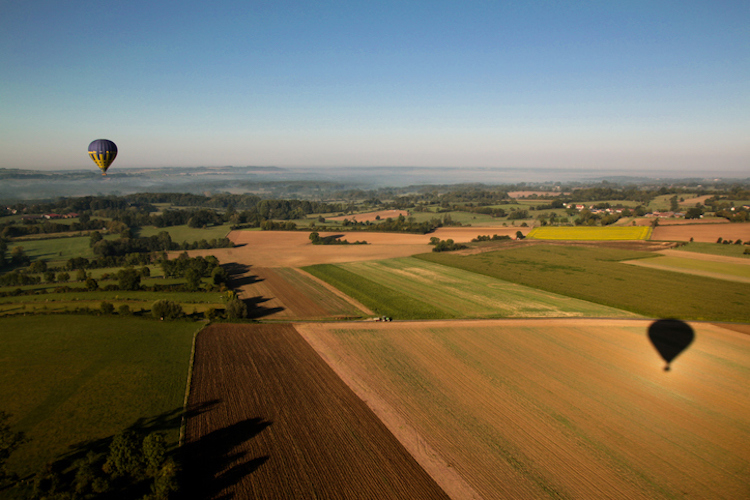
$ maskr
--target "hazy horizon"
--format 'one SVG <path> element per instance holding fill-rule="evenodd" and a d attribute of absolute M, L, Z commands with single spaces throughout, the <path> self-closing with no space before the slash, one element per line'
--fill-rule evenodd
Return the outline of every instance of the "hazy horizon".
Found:
<path fill-rule="evenodd" d="M 177 166 L 270 165 L 288 168 L 350 168 L 354 166 L 547 169 L 578 171 L 741 172 L 750 170 L 750 37 L 750 9 L 741 1 L 577 3 L 523 2 L 482 3 L 242 2 L 223 0 L 209 4 L 173 6 L 138 0 L 124 4 L 107 0 L 96 5 L 16 2 L 4 6 L 0 24 L 0 60 L 5 77 L 0 83 L 0 167 L 49 170 L 95 168 L 85 151 L 95 138 L 113 139 L 120 151 L 112 169 Z"/>

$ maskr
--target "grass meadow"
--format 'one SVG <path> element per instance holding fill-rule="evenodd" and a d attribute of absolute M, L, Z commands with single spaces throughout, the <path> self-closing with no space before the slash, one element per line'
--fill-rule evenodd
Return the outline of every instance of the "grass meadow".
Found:
<path fill-rule="evenodd" d="M 302 268 L 308 273 L 330 284 L 361 303 L 373 311 L 378 315 L 395 317 L 402 319 L 449 318 L 455 317 L 435 306 L 412 297 L 408 294 L 389 288 L 334 264 L 321 264 Z"/>
<path fill-rule="evenodd" d="M 76 236 L 74 237 L 63 237 L 43 239 L 16 241 L 12 241 L 8 243 L 9 250 L 17 246 L 23 247 L 25 253 L 33 260 L 46 260 L 51 266 L 62 265 L 71 258 L 76 257 L 82 257 L 91 259 L 95 256 L 90 245 L 90 236 Z M 107 235 L 104 239 L 117 239 L 120 235 Z"/>
<path fill-rule="evenodd" d="M 715 321 L 750 322 L 750 288 L 745 284 L 663 270 L 643 268 L 624 264 L 619 261 L 650 257 L 651 253 L 604 248 L 588 248 L 572 246 L 534 246 L 470 255 L 443 253 L 421 254 L 417 258 L 572 297 L 626 310 L 649 317 Z"/>
<path fill-rule="evenodd" d="M 355 297 L 376 312 L 401 319 L 542 317 L 634 317 L 632 313 L 500 280 L 484 275 L 430 263 L 413 258 L 402 258 L 376 261 L 355 262 L 330 266 L 311 266 L 320 278 L 328 281 L 335 286 L 343 286 L 342 291 L 358 290 L 362 297 Z M 373 290 L 368 294 L 365 289 Z"/>
<path fill-rule="evenodd" d="M 192 228 L 186 225 L 173 226 L 160 228 L 152 226 L 146 226 L 139 229 L 138 236 L 143 237 L 155 236 L 164 231 L 168 232 L 173 242 L 180 243 L 198 241 L 202 239 L 209 241 L 212 239 L 217 239 L 226 237 L 230 231 L 230 224 L 222 224 L 224 225 L 213 226 L 205 228 Z"/>
<path fill-rule="evenodd" d="M 25 432 L 30 441 L 15 452 L 8 463 L 10 469 L 24 475 L 36 472 L 46 463 L 69 451 L 78 443 L 106 438 L 141 420 L 144 424 L 155 419 L 168 427 L 169 441 L 177 441 L 180 421 L 173 416 L 182 409 L 193 335 L 199 327 L 196 323 L 185 321 L 166 322 L 130 317 L 104 317 L 69 315 L 47 315 L 24 317 L 0 318 L 0 409 L 13 414 L 10 423 L 13 428 Z"/>
<path fill-rule="evenodd" d="M 647 226 L 599 227 L 593 227 L 577 226 L 575 227 L 540 227 L 532 229 L 527 237 L 532 239 L 549 240 L 613 241 L 622 240 L 645 240 L 649 238 L 651 233 L 651 228 Z"/>

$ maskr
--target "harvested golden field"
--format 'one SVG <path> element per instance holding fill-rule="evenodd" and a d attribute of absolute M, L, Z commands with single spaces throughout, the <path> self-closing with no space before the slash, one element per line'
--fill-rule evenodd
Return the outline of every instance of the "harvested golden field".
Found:
<path fill-rule="evenodd" d="M 690 241 L 691 237 L 695 242 L 706 242 L 715 243 L 719 237 L 725 240 L 731 240 L 742 239 L 744 242 L 750 240 L 750 223 L 728 223 L 724 224 L 683 224 L 670 226 L 660 225 L 654 228 L 651 238 L 652 240 L 673 241 Z"/>
<path fill-rule="evenodd" d="M 395 219 L 402 215 L 407 218 L 409 213 L 405 210 L 385 210 L 381 211 L 371 212 L 344 216 L 332 217 L 327 218 L 326 220 L 343 221 L 341 220 L 347 219 L 351 221 L 364 222 L 374 222 L 378 220 L 385 220 L 389 218 Z"/>
<path fill-rule="evenodd" d="M 223 263 L 231 262 L 248 265 L 262 265 L 266 267 L 300 267 L 308 265 L 373 260 L 409 256 L 430 251 L 429 238 L 452 239 L 457 242 L 467 242 L 479 235 L 506 234 L 515 237 L 516 231 L 521 230 L 525 235 L 532 228 L 502 227 L 483 228 L 479 227 L 449 227 L 439 229 L 432 233 L 424 235 L 414 234 L 375 232 L 362 232 L 320 233 L 321 238 L 335 233 L 350 241 L 365 240 L 369 245 L 312 245 L 309 239 L 309 232 L 301 231 L 233 231 L 227 236 L 238 246 L 234 248 L 189 251 L 190 255 L 214 255 Z"/>
<path fill-rule="evenodd" d="M 445 494 L 367 406 L 342 381 L 290 325 L 225 325 L 207 327 L 197 337 L 189 406 L 200 409 L 187 419 L 185 456 L 190 458 L 185 468 L 191 498 L 314 499 L 381 499 L 385 498 L 448 499 Z"/>
<path fill-rule="evenodd" d="M 296 328 L 350 386 L 370 406 L 447 491 L 457 475 L 467 483 L 461 491 L 451 493 L 453 498 L 472 498 L 472 491 L 484 499 L 599 498 L 653 499 L 658 498 L 749 498 L 748 472 L 750 468 L 750 389 L 750 336 L 712 324 L 692 324 L 696 337 L 691 347 L 674 361 L 670 372 L 663 371 L 664 364 L 647 339 L 648 321 L 626 320 L 487 320 L 473 321 L 364 324 L 300 324 Z"/>

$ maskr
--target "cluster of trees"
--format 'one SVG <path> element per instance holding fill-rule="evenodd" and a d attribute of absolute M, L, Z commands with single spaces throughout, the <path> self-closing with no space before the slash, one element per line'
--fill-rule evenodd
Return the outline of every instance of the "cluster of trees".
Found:
<path fill-rule="evenodd" d="M 747 210 L 740 208 L 733 211 L 726 209 L 718 211 L 715 214 L 716 216 L 725 218 L 731 222 L 745 222 L 750 220 L 750 215 Z"/>
<path fill-rule="evenodd" d="M 309 236 L 310 241 L 315 245 L 351 245 L 349 244 L 358 245 L 364 245 L 368 244 L 367 241 L 356 241 L 351 243 L 347 240 L 342 240 L 340 235 L 332 235 L 324 237 L 320 237 L 319 232 L 312 232 Z"/>
<path fill-rule="evenodd" d="M 502 240 L 509 240 L 512 238 L 507 235 L 500 235 L 495 234 L 491 237 L 488 235 L 479 235 L 471 240 L 473 242 L 499 241 Z"/>
<path fill-rule="evenodd" d="M 129 254 L 138 253 L 162 252 L 173 250 L 185 250 L 219 248 L 229 248 L 235 245 L 227 238 L 215 238 L 210 240 L 202 239 L 191 243 L 185 242 L 181 244 L 172 241 L 168 232 L 162 230 L 158 235 L 147 237 L 124 237 L 114 240 L 103 239 L 101 235 L 97 232 L 92 233 L 91 240 L 94 254 L 101 258 L 125 256 Z"/>
<path fill-rule="evenodd" d="M 434 252 L 441 252 L 459 250 L 467 248 L 467 246 L 463 244 L 457 243 L 452 239 L 442 240 L 436 237 L 432 237 L 429 244 L 434 246 L 432 250 Z"/>
<path fill-rule="evenodd" d="M 220 266 L 217 258 L 213 256 L 201 257 L 203 256 L 191 257 L 185 252 L 177 258 L 172 260 L 166 259 L 160 260 L 160 265 L 164 273 L 165 277 L 186 279 L 188 290 L 196 290 L 200 288 L 201 278 L 206 277 L 211 277 L 213 284 L 218 285 L 226 283 L 228 279 L 228 275 L 225 269 Z"/>
<path fill-rule="evenodd" d="M 61 470 L 58 464 L 49 464 L 35 476 L 33 498 L 40 500 L 66 498 L 85 500 L 103 498 L 141 498 L 145 500 L 166 500 L 179 489 L 178 480 L 179 469 L 177 463 L 168 453 L 168 446 L 163 433 L 155 432 L 144 435 L 132 430 L 127 430 L 113 437 L 107 453 L 98 453 L 91 451 L 84 457 L 74 462 L 70 471 Z"/>

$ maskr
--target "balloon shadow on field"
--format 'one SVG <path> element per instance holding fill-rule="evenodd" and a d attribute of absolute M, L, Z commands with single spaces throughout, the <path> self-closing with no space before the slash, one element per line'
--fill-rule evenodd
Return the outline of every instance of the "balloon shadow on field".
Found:
<path fill-rule="evenodd" d="M 693 329 L 685 322 L 675 319 L 661 319 L 652 323 L 648 329 L 648 337 L 654 347 L 666 363 L 664 371 L 670 371 L 670 365 L 675 358 L 689 347 L 694 340 L 695 336 Z"/>
<path fill-rule="evenodd" d="M 273 423 L 260 418 L 250 418 L 213 431 L 183 446 L 180 452 L 183 466 L 181 484 L 182 498 L 190 499 L 217 498 L 225 499 L 233 497 L 233 493 L 226 493 L 225 490 L 238 483 L 262 466 L 271 457 L 265 456 L 249 458 L 246 451 L 239 449 Z"/>

